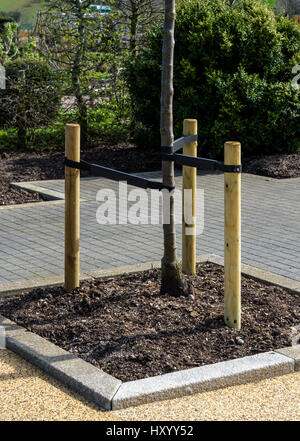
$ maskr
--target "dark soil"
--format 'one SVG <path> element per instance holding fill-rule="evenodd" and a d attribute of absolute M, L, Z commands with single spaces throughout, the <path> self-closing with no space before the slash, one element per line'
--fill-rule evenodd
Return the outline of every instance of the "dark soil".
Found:
<path fill-rule="evenodd" d="M 38 194 L 33 194 L 23 190 L 18 190 L 10 188 L 10 182 L 31 181 L 49 179 L 64 179 L 64 173 L 63 159 L 64 155 L 62 152 L 33 152 L 28 151 L 24 152 L 0 153 L 0 205 L 15 204 L 37 201 L 43 200 Z M 103 145 L 81 152 L 81 158 L 87 161 L 97 163 L 112 168 L 131 173 L 138 172 L 159 170 L 161 167 L 161 161 L 158 149 L 152 151 L 139 149 L 132 145 L 119 145 L 115 146 L 107 145 Z M 244 172 L 279 178 L 300 177 L 300 154 L 282 155 L 252 158 L 243 160 L 243 168 Z M 83 171 L 81 176 L 87 176 Z"/>
<path fill-rule="evenodd" d="M 281 155 L 267 156 L 247 158 L 243 161 L 243 171 L 249 173 L 265 176 L 273 178 L 279 178 L 279 179 L 300 177 L 300 154 Z"/>
<path fill-rule="evenodd" d="M 1 176 L 0 179 L 0 205 L 7 205 L 18 204 L 43 201 L 43 198 L 37 193 L 33 193 L 23 190 L 10 187 L 10 180 L 5 177 Z"/>
<path fill-rule="evenodd" d="M 292 336 L 291 327 L 299 323 L 300 311 L 300 298 L 298 294 L 276 286 L 267 284 L 246 276 L 242 277 L 242 330 L 238 331 L 225 326 L 223 319 L 223 268 L 207 263 L 199 265 L 197 275 L 189 278 L 191 296 L 177 298 L 166 295 L 160 295 L 160 270 L 154 270 L 108 278 L 82 282 L 80 288 L 71 293 L 65 293 L 62 287 L 36 289 L 28 293 L 3 301 L 0 305 L 0 313 L 21 325 L 124 381 L 128 381 L 246 356 L 290 345 Z"/>
<path fill-rule="evenodd" d="M 13 189 L 9 187 L 11 182 L 31 181 L 53 179 L 64 179 L 64 170 L 63 161 L 64 153 L 60 152 L 33 152 L 27 151 L 25 152 L 0 153 L 0 205 L 17 204 L 43 200 L 38 194 L 33 194 L 26 191 Z M 121 145 L 115 146 L 103 145 L 89 150 L 81 152 L 81 159 L 131 173 L 138 172 L 158 170 L 161 166 L 160 156 L 158 151 L 141 150 L 131 145 Z M 83 171 L 81 176 L 87 176 Z"/>

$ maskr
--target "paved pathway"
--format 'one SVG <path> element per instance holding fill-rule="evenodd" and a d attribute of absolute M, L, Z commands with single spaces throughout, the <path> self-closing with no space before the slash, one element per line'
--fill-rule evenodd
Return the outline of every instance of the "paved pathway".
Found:
<path fill-rule="evenodd" d="M 299 420 L 300 372 L 255 383 L 233 387 L 174 400 L 155 403 L 113 412 L 104 412 L 8 350 L 0 350 L 0 420 L 204 420 Z M 300 233 L 299 229 L 300 211 L 300 179 L 277 181 L 243 174 L 242 233 L 242 262 L 300 281 Z M 0 288 L 10 282 L 42 281 L 42 277 L 63 276 L 63 243 L 64 203 L 62 199 L 57 201 L 0 208 Z M 96 221 L 96 213 L 99 203 L 95 201 L 97 190 L 104 188 L 116 189 L 119 184 L 103 179 L 89 179 L 81 181 L 81 272 L 90 271 L 151 261 L 160 259 L 162 254 L 162 229 L 160 225 L 117 225 L 113 226 L 99 225 Z M 198 187 L 205 189 L 205 226 L 203 234 L 197 238 L 198 255 L 211 253 L 223 256 L 223 175 L 202 173 L 198 177 Z M 29 185 L 39 186 L 43 192 L 63 198 L 63 181 L 43 181 Z M 177 226 L 179 256 L 181 249 L 181 227 Z M 179 188 L 181 179 L 176 177 Z M 158 174 L 147 175 L 156 178 Z"/>
<path fill-rule="evenodd" d="M 284 180 L 275 180 L 262 177 L 243 174 L 242 179 L 242 262 L 295 280 L 300 281 L 300 178 Z M 11 282 L 25 282 L 63 275 L 64 200 L 53 201 L 17 206 L 0 207 L 0 288 Z M 96 201 L 97 191 L 104 188 L 117 189 L 118 183 L 105 179 L 88 179 L 81 180 L 81 272 L 93 271 L 158 260 L 162 257 L 162 225 L 99 225 L 96 220 L 96 213 L 100 203 Z M 214 253 L 223 256 L 223 174 L 215 173 L 206 174 L 202 172 L 198 177 L 198 188 L 204 189 L 205 199 L 205 221 L 204 232 L 197 239 L 197 255 Z M 63 198 L 64 180 L 42 181 L 29 184 L 37 186 L 45 193 L 50 193 Z M 178 254 L 181 255 L 181 226 L 177 225 Z M 143 174 L 148 177 L 159 178 L 159 173 Z M 176 179 L 178 188 L 182 187 L 179 175 Z"/>

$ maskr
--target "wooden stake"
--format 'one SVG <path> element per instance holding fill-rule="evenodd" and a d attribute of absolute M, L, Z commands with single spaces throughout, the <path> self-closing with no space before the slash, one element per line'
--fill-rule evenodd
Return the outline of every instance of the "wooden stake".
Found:
<path fill-rule="evenodd" d="M 225 274 L 224 287 L 224 296 L 225 308 L 224 315 L 225 323 L 229 326 L 239 330 L 241 327 L 241 173 L 224 173 L 224 200 L 225 210 L 224 215 L 225 219 L 224 242 L 225 249 L 224 254 L 224 270 Z M 241 144 L 238 142 L 226 142 L 224 148 L 224 163 L 227 165 L 241 165 Z"/>
<path fill-rule="evenodd" d="M 79 286 L 79 248 L 80 226 L 80 171 L 66 166 L 65 169 L 65 286 L 65 290 L 69 293 Z M 78 162 L 80 161 L 80 126 L 76 124 L 69 124 L 66 126 L 65 149 L 65 156 L 70 160 Z"/>
<path fill-rule="evenodd" d="M 197 176 L 197 169 L 194 167 L 183 166 L 183 182 L 182 205 L 182 270 L 184 274 L 191 275 L 196 274 L 196 198 Z M 197 120 L 193 119 L 185 119 L 183 125 L 183 135 L 188 136 L 197 134 Z M 193 142 L 185 145 L 183 148 L 183 154 L 197 157 L 197 142 Z M 186 217 L 191 215 L 192 214 L 194 222 L 188 224 L 185 222 L 190 220 Z M 185 190 L 192 190 L 192 197 L 188 196 L 189 192 L 185 192 Z M 186 234 L 188 228 L 190 234 Z"/>

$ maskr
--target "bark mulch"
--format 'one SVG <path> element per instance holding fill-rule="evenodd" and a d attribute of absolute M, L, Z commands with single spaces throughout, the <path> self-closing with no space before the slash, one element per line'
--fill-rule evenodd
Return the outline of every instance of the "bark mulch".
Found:
<path fill-rule="evenodd" d="M 150 270 L 144 272 L 82 282 L 80 288 L 71 293 L 65 293 L 62 287 L 35 289 L 29 293 L 5 300 L 0 304 L 0 313 L 21 325 L 120 379 L 126 381 L 138 379 L 259 353 L 290 345 L 292 341 L 292 327 L 299 324 L 300 310 L 300 295 L 277 286 L 261 282 L 247 276 L 242 276 L 242 329 L 238 331 L 225 326 L 223 320 L 223 268 L 213 264 L 207 263 L 198 265 L 197 275 L 189 278 L 190 288 L 189 297 L 172 297 L 168 295 L 160 295 L 160 270 Z"/>
<path fill-rule="evenodd" d="M 9 186 L 11 182 L 31 181 L 53 179 L 64 179 L 63 152 L 27 152 L 9 152 L 0 153 L 0 205 L 18 204 L 43 200 L 41 196 L 23 190 L 13 189 Z M 106 145 L 102 145 L 81 152 L 81 159 L 99 164 L 131 173 L 157 170 L 161 167 L 161 163 L 159 151 L 152 152 L 148 150 L 142 150 L 130 145 L 120 145 L 114 146 Z M 82 176 L 89 176 L 82 172 Z"/>
<path fill-rule="evenodd" d="M 265 176 L 273 178 L 279 178 L 279 179 L 300 177 L 300 155 L 298 152 L 297 154 L 283 155 L 278 155 L 257 157 L 247 158 L 243 161 L 243 171 L 249 173 Z"/>
<path fill-rule="evenodd" d="M 27 151 L 25 152 L 6 152 L 0 153 L 0 205 L 17 204 L 44 200 L 39 194 L 33 194 L 23 190 L 13 189 L 9 186 L 11 182 L 32 181 L 48 179 L 64 179 L 63 152 L 35 152 Z M 85 160 L 130 173 L 159 170 L 161 167 L 161 161 L 159 150 L 145 150 L 139 149 L 132 145 L 101 145 L 81 152 L 81 158 Z M 260 157 L 256 157 L 243 160 L 243 168 L 244 172 L 256 174 L 276 178 L 300 177 L 300 154 L 282 155 Z M 83 171 L 81 176 L 87 176 Z"/>

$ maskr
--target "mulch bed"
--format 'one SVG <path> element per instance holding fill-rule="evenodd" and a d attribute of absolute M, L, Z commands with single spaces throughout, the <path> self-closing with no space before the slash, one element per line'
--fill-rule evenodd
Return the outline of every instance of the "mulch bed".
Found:
<path fill-rule="evenodd" d="M 10 153 L 6 152 L 0 153 L 0 205 L 18 204 L 43 200 L 41 196 L 23 190 L 13 189 L 9 187 L 11 182 L 31 181 L 53 179 L 64 179 L 63 152 L 27 152 L 14 152 Z M 115 146 L 107 145 L 103 145 L 81 152 L 81 159 L 124 171 L 131 173 L 157 170 L 161 168 L 161 163 L 159 151 L 152 152 L 148 150 L 144 150 L 138 149 L 132 145 L 119 145 Z M 89 176 L 82 172 L 82 176 Z"/>
<path fill-rule="evenodd" d="M 44 199 L 37 193 L 33 193 L 20 189 L 15 189 L 10 186 L 10 180 L 5 177 L 0 177 L 0 205 L 8 205 L 28 203 L 41 201 Z"/>
<path fill-rule="evenodd" d="M 300 177 L 300 154 L 281 155 L 277 155 L 247 158 L 243 161 L 243 171 L 245 172 L 269 177 L 282 179 Z"/>
<path fill-rule="evenodd" d="M 12 182 L 32 181 L 50 179 L 64 179 L 63 152 L 27 152 L 14 152 L 10 153 L 6 152 L 0 153 L 0 205 L 17 204 L 44 200 L 39 194 L 33 194 L 23 190 L 13 189 L 8 185 Z M 98 163 L 105 166 L 130 173 L 159 170 L 161 167 L 161 161 L 159 150 L 145 150 L 139 149 L 132 145 L 119 145 L 115 146 L 107 145 L 101 145 L 81 152 L 81 158 L 87 161 Z M 249 158 L 243 161 L 243 168 L 244 172 L 262 175 L 275 178 L 287 178 L 300 176 L 300 154 L 288 155 Z M 87 176 L 83 171 L 81 176 Z"/>
<path fill-rule="evenodd" d="M 242 331 L 225 327 L 223 319 L 223 268 L 213 264 L 207 263 L 197 266 L 197 275 L 189 278 L 191 290 L 189 298 L 183 296 L 176 298 L 166 295 L 160 295 L 160 270 L 151 270 L 143 272 L 83 282 L 80 288 L 71 293 L 65 293 L 62 287 L 35 289 L 29 293 L 5 300 L 0 305 L 0 313 L 31 331 L 36 333 L 118 378 L 124 381 L 133 380 L 260 353 L 291 345 L 292 333 L 291 327 L 299 324 L 300 310 L 300 295 L 277 286 L 261 282 L 247 276 L 242 277 Z"/>

